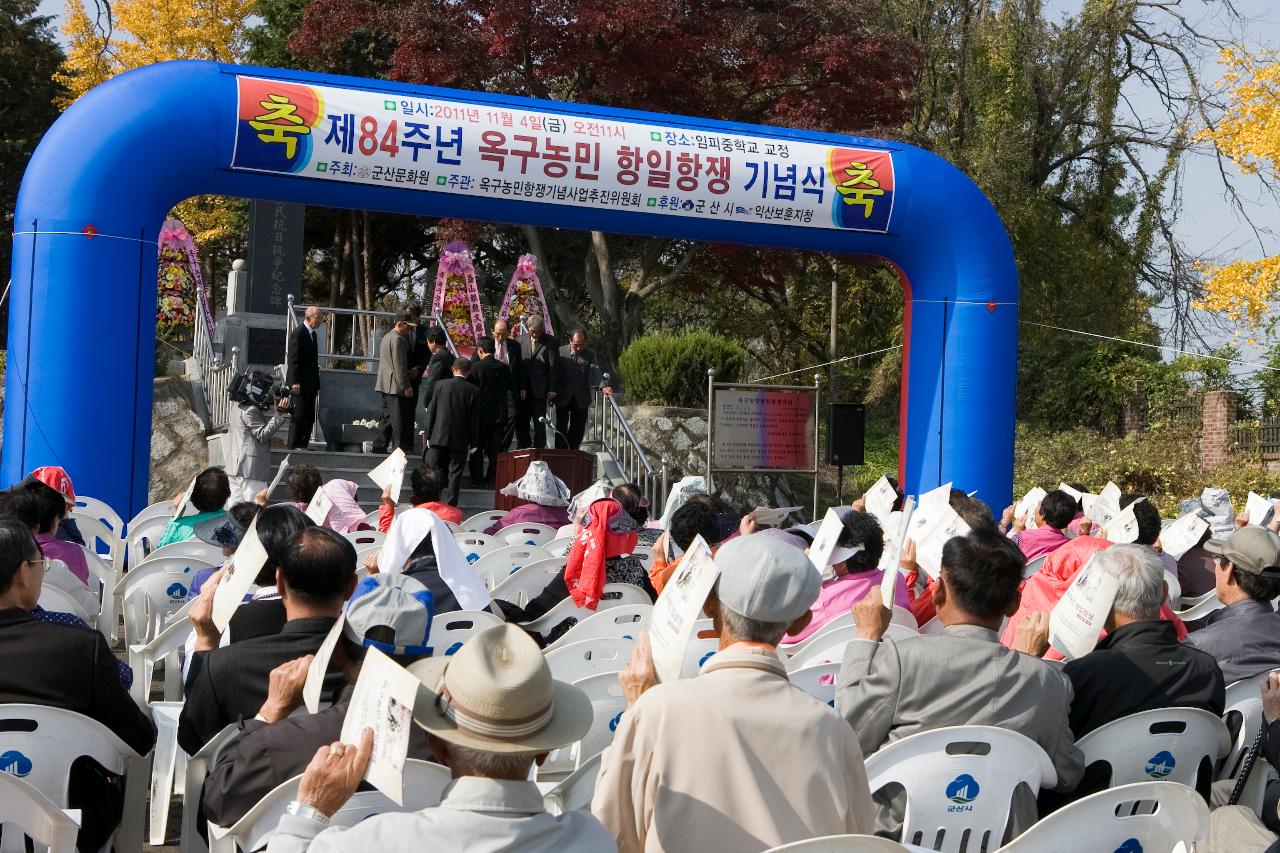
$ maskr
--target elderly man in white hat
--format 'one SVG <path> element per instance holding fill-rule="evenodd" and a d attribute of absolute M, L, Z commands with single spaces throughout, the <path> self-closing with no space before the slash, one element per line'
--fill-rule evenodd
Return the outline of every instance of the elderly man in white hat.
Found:
<path fill-rule="evenodd" d="M 583 690 L 554 680 L 540 650 L 528 635 L 512 624 L 493 627 L 467 641 L 455 655 L 419 661 L 407 669 L 422 682 L 414 706 L 414 722 L 427 732 L 435 758 L 452 769 L 453 781 L 446 787 L 440 805 L 413 812 L 376 815 L 351 828 L 327 828 L 328 820 L 354 792 L 368 765 L 373 735 L 368 729 L 358 747 L 336 742 L 317 751 L 301 780 L 297 796 L 268 845 L 269 853 L 348 851 L 395 853 L 429 849 L 446 851 L 548 853 L 615 851 L 617 845 L 600 823 L 587 812 L 573 811 L 555 817 L 545 810 L 541 792 L 527 777 L 535 760 L 541 762 L 550 751 L 579 741 L 591 727 L 592 705 Z"/>
<path fill-rule="evenodd" d="M 807 838 L 873 831 L 873 807 L 861 750 L 852 728 L 830 708 L 790 683 L 775 648 L 783 634 L 804 629 L 822 580 L 802 551 L 765 535 L 751 534 L 727 542 L 714 557 L 721 575 L 704 605 L 720 636 L 720 649 L 693 679 L 657 685 L 646 634 L 641 637 L 627 670 L 620 676 L 629 705 L 618 726 L 612 746 L 604 753 L 591 810 L 614 835 L 622 853 L 663 853 L 721 851 L 748 853 Z"/>

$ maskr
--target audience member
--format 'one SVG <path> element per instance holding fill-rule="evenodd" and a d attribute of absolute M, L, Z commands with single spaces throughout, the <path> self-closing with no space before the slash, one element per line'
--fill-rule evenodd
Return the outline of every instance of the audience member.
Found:
<path fill-rule="evenodd" d="M 211 618 L 216 579 L 210 579 L 189 612 L 197 639 L 186 684 L 186 699 L 179 723 L 178 744 L 189 754 L 193 754 L 224 727 L 256 713 L 266 698 L 270 671 L 282 663 L 317 651 L 355 586 L 355 552 L 351 543 L 326 528 L 309 528 L 296 533 L 289 542 L 275 576 L 288 621 L 280 632 L 218 648 L 220 636 Z M 340 672 L 332 666 L 325 681 L 325 694 L 331 703 L 341 687 Z"/>
<path fill-rule="evenodd" d="M 259 504 L 247 501 L 233 504 L 226 514 L 209 520 L 195 527 L 195 538 L 220 549 L 225 562 L 234 555 L 235 551 L 261 508 Z M 190 585 L 188 596 L 193 599 L 198 596 L 203 585 L 220 567 L 211 567 L 198 570 Z"/>
<path fill-rule="evenodd" d="M 639 525 L 618 500 L 607 498 L 592 503 L 588 510 L 587 522 L 570 547 L 564 572 L 556 576 L 539 595 L 535 597 L 523 608 L 513 606 L 503 608 L 509 620 L 515 622 L 529 622 L 541 617 L 566 598 L 572 597 L 579 608 L 596 611 L 605 584 L 620 583 L 640 587 L 652 600 L 656 598 L 644 563 L 633 556 L 637 545 L 637 533 Z M 547 644 L 553 642 L 577 622 L 577 618 L 569 617 L 544 631 L 542 637 Z"/>
<path fill-rule="evenodd" d="M 757 527 L 753 515 L 740 516 L 720 498 L 704 494 L 694 494 L 672 515 L 669 528 L 653 545 L 649 576 L 654 589 L 660 594 L 666 583 L 679 567 L 684 553 L 697 537 L 701 536 L 715 554 L 719 545 L 736 535 L 754 533 Z"/>
<path fill-rule="evenodd" d="M 1119 584 L 1114 604 L 1105 624 L 1107 633 L 1089 655 L 1066 663 L 1063 670 L 1072 683 L 1075 694 L 1070 713 L 1071 727 L 1077 739 L 1109 722 L 1140 711 L 1171 707 L 1196 707 L 1221 716 L 1225 704 L 1223 674 L 1210 654 L 1179 642 L 1174 625 L 1160 618 L 1161 603 L 1166 592 L 1163 565 L 1155 553 L 1142 545 L 1116 545 L 1094 556 L 1095 566 L 1114 575 Z"/>
<path fill-rule="evenodd" d="M 462 510 L 440 500 L 445 483 L 445 479 L 440 472 L 429 466 L 423 465 L 414 468 L 410 475 L 411 496 L 414 508 L 428 509 L 446 521 L 456 525 L 463 522 Z M 380 503 L 377 529 L 384 533 L 389 530 L 396 512 L 396 504 L 391 498 L 389 491 L 384 491 Z"/>
<path fill-rule="evenodd" d="M 1076 515 L 1077 502 L 1065 492 L 1055 489 L 1047 494 L 1034 509 L 1034 519 L 1037 526 L 1030 529 L 1020 529 L 1011 537 L 1029 561 L 1049 554 L 1071 540 L 1064 532 Z"/>
<path fill-rule="evenodd" d="M 387 534 L 386 542 L 395 544 L 397 548 L 391 550 L 398 565 L 379 566 L 379 561 L 388 551 L 386 543 L 380 552 L 369 555 L 365 562 L 366 568 L 373 572 L 402 573 L 420 582 L 432 593 L 435 615 L 464 609 L 459 603 L 453 590 L 441 570 L 441 562 L 454 578 L 460 573 L 470 572 L 470 566 L 453 537 L 453 533 L 438 515 L 420 508 L 415 508 L 398 515 Z"/>
<path fill-rule="evenodd" d="M 632 483 L 624 483 L 610 488 L 609 495 L 620 503 L 627 514 L 634 519 L 639 527 L 637 531 L 637 548 L 651 548 L 656 542 L 661 533 L 659 529 L 647 526 L 650 519 L 650 505 L 639 485 Z"/>
<path fill-rule="evenodd" d="M 323 484 L 321 488 L 330 501 L 332 505 L 322 525 L 341 534 L 375 530 L 366 521 L 366 513 L 357 500 L 359 485 L 352 481 L 343 479 L 334 479 Z"/>
<path fill-rule="evenodd" d="M 324 483 L 318 468 L 306 463 L 291 466 L 286 474 L 283 485 L 289 500 L 295 503 L 300 509 L 305 511 L 310 504 L 316 493 Z"/>
<path fill-rule="evenodd" d="M 98 721 L 139 754 L 146 755 L 155 743 L 155 728 L 120 684 L 116 659 L 99 631 L 36 620 L 31 613 L 39 601 L 48 559 L 43 556 L 28 526 L 13 517 L 0 518 L 0 703 L 27 703 L 67 709 Z M 120 821 L 123 804 L 123 781 L 91 760 L 83 757 L 71 765 L 67 807 L 82 809 L 81 827 L 76 845 L 82 850 L 96 850 L 104 845 Z"/>
<path fill-rule="evenodd" d="M 85 553 L 81 546 L 58 538 L 57 534 L 61 524 L 75 507 L 75 494 L 71 479 L 61 467 L 47 466 L 35 470 L 25 484 L 25 489 L 31 493 L 36 501 L 38 519 L 35 538 L 45 556 L 62 561 L 74 576 L 87 585 L 89 581 L 89 571 Z"/>
<path fill-rule="evenodd" d="M 232 616 L 228 628 L 228 643 L 235 643 L 280 633 L 288 620 L 280 591 L 276 583 L 277 571 L 281 569 L 289 543 L 298 532 L 314 525 L 313 521 L 291 504 L 278 504 L 263 508 L 256 516 L 255 531 L 268 557 L 254 580 L 254 589 Z"/>
<path fill-rule="evenodd" d="M 910 608 L 919 626 L 924 626 L 936 617 L 933 601 L 933 591 L 937 582 L 925 574 L 923 588 L 919 565 L 915 561 L 916 546 L 914 540 L 907 539 L 900 556 L 900 566 L 903 573 L 908 596 L 911 600 Z M 980 500 L 960 490 L 952 488 L 949 495 L 949 504 L 971 530 L 988 529 L 1000 530 L 990 508 Z M 854 509 L 863 509 L 864 498 L 854 502 Z"/>
<path fill-rule="evenodd" d="M 1033 655 L 1010 650 L 1000 644 L 997 632 L 1004 617 L 1016 611 L 1025 558 L 1016 545 L 993 528 L 983 527 L 948 541 L 943 548 L 941 570 L 932 594 L 942 635 L 921 635 L 901 640 L 883 639 L 892 613 L 882 605 L 880 589 L 872 587 L 853 609 L 858 637 L 847 646 L 837 685 L 837 709 L 850 723 L 865 754 L 872 754 L 884 745 L 925 730 L 958 725 L 997 726 L 1021 733 L 1040 745 L 1051 758 L 1058 774 L 1056 789 L 1070 791 L 1084 772 L 1083 756 L 1075 746 L 1067 714 L 1073 687 L 1064 675 Z M 875 794 L 886 810 L 880 829 L 896 833 L 900 828 L 906 800 L 899 787 Z M 1024 792 L 1016 797 L 1007 839 L 1029 827 L 1038 818 L 1035 799 Z M 1039 615 L 1020 627 L 1020 633 L 1047 632 L 1048 618 Z"/>
<path fill-rule="evenodd" d="M 440 805 L 412 812 L 375 815 L 350 828 L 327 827 L 329 819 L 353 793 L 365 771 L 372 748 L 372 732 L 367 730 L 358 747 L 337 742 L 318 749 L 304 773 L 297 796 L 268 845 L 269 853 L 369 850 L 381 853 L 416 853 L 426 843 L 435 849 L 479 853 L 567 853 L 571 851 L 615 851 L 617 847 L 607 831 L 589 813 L 571 810 L 554 816 L 546 812 L 541 791 L 528 777 L 534 762 L 540 763 L 551 751 L 580 740 L 590 727 L 593 709 L 582 689 L 554 680 L 544 658 L 530 638 L 512 625 L 493 626 L 467 642 L 451 657 L 419 661 L 408 668 L 422 683 L 414 708 L 414 722 L 427 732 L 435 757 L 453 771 Z"/>
<path fill-rule="evenodd" d="M 1177 575 L 1183 599 L 1197 598 L 1215 590 L 1217 573 L 1216 568 L 1217 555 L 1208 551 L 1205 546 L 1212 536 L 1212 528 L 1206 528 L 1198 543 L 1177 559 Z"/>
<path fill-rule="evenodd" d="M 515 524 L 538 523 L 557 529 L 569 523 L 567 508 L 571 494 L 565 483 L 553 474 L 545 462 L 537 460 L 531 462 L 524 476 L 501 489 L 501 494 L 518 498 L 526 503 L 518 505 L 484 531 L 486 535 L 495 535 L 499 530 Z"/>
<path fill-rule="evenodd" d="M 629 707 L 602 759 L 591 810 L 614 835 L 621 851 L 755 851 L 812 837 L 872 832 L 872 806 L 862 754 L 855 733 L 833 710 L 792 685 L 775 649 L 783 635 L 805 627 L 822 578 L 802 552 L 770 537 L 748 534 L 723 545 L 719 554 L 720 577 L 704 605 L 720 637 L 720 651 L 704 664 L 697 678 L 658 685 L 645 634 L 620 678 Z"/>
<path fill-rule="evenodd" d="M 224 509 L 231 495 L 230 484 L 226 473 L 222 468 L 214 466 L 205 469 L 196 476 L 188 504 L 196 510 L 195 514 L 172 518 L 165 527 L 155 547 L 158 548 L 175 542 L 186 541 L 195 537 L 194 530 L 196 525 L 213 518 L 225 515 Z M 182 495 L 175 497 L 175 505 L 181 501 Z"/>
<path fill-rule="evenodd" d="M 1215 555 L 1216 596 L 1226 607 L 1209 615 L 1208 625 L 1187 635 L 1186 644 L 1212 655 L 1217 662 L 1227 684 L 1256 676 L 1280 666 L 1280 618 L 1271 603 L 1280 593 L 1280 536 L 1262 527 L 1249 526 L 1235 530 L 1226 540 L 1209 540 L 1205 550 Z"/>
<path fill-rule="evenodd" d="M 871 590 L 879 592 L 884 573 L 878 566 L 884 547 L 884 535 L 878 522 L 872 514 L 856 511 L 849 507 L 835 507 L 835 511 L 843 524 L 843 529 L 828 562 L 834 576 L 823 582 L 818 598 L 811 609 L 812 619 L 802 632 L 784 637 L 785 643 L 796 643 L 812 635 L 834 619 L 844 615 Z M 894 596 L 896 605 L 908 610 L 910 605 L 905 584 L 899 572 Z M 817 523 L 811 526 L 816 534 Z"/>
<path fill-rule="evenodd" d="M 461 500 L 462 478 L 467 466 L 468 452 L 479 445 L 479 389 L 467 380 L 470 370 L 470 359 L 458 358 L 452 364 L 452 378 L 436 383 L 431 400 L 426 409 L 424 431 L 427 444 L 423 457 L 424 463 L 447 476 L 448 485 L 446 502 L 457 507 Z"/>
<path fill-rule="evenodd" d="M 276 786 L 302 773 L 316 749 L 338 740 L 367 648 L 377 648 L 403 667 L 433 653 L 428 645 L 433 613 L 431 592 L 406 575 L 375 575 L 360 582 L 346 611 L 343 628 L 334 650 L 333 659 L 341 668 L 346 683 L 334 704 L 314 714 L 289 716 L 302 705 L 302 691 L 313 655 L 283 663 L 271 672 L 267 698 L 253 719 L 240 722 L 241 736 L 221 752 L 201 792 L 206 818 L 221 826 L 231 826 Z M 415 728 L 411 733 L 408 757 L 423 760 L 432 760 L 425 733 Z"/>

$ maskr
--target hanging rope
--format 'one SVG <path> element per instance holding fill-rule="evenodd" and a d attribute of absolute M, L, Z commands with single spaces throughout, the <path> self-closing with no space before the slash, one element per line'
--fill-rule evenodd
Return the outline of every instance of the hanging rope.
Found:
<path fill-rule="evenodd" d="M 880 354 L 901 348 L 902 345 L 895 345 L 889 347 L 855 355 L 846 356 L 832 361 L 769 376 L 756 381 L 762 383 L 770 380 L 805 372 L 814 371 L 820 368 L 868 356 Z"/>

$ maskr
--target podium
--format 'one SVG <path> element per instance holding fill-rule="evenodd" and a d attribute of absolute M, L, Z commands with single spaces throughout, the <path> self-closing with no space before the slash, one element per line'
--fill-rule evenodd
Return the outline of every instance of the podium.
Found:
<path fill-rule="evenodd" d="M 544 461 L 553 474 L 563 481 L 568 487 L 571 495 L 582 492 L 596 481 L 596 459 L 594 455 L 580 450 L 527 448 L 520 450 L 503 452 L 498 456 L 495 477 L 494 509 L 506 511 L 526 502 L 514 496 L 501 495 L 499 490 L 524 475 L 533 461 Z"/>

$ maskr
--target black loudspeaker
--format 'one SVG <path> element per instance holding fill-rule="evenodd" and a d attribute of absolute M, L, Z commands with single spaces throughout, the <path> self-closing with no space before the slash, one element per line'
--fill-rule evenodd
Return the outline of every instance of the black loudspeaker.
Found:
<path fill-rule="evenodd" d="M 827 437 L 827 463 L 831 465 L 844 466 L 861 465 L 865 464 L 864 450 L 865 438 L 865 406 L 861 404 L 830 404 Z"/>

